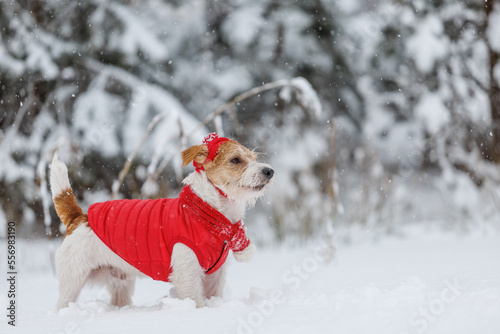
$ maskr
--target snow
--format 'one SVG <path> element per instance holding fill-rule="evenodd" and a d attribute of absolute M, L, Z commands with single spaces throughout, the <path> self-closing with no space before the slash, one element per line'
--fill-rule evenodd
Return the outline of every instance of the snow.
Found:
<path fill-rule="evenodd" d="M 382 153 L 381 158 L 382 162 L 389 163 L 397 159 L 402 168 L 410 169 L 413 172 L 420 164 L 423 156 L 423 152 L 425 148 L 425 143 L 416 125 L 411 123 L 392 127 L 387 136 L 387 142 L 392 144 Z"/>
<path fill-rule="evenodd" d="M 199 122 L 194 116 L 187 112 L 180 102 L 169 92 L 156 85 L 145 83 L 133 75 L 118 68 L 102 68 L 100 75 L 91 84 L 87 91 L 79 95 L 75 103 L 74 118 L 73 122 L 75 128 L 82 136 L 82 146 L 89 150 L 94 149 L 98 150 L 105 156 L 112 156 L 118 154 L 122 151 L 128 155 L 133 152 L 143 136 L 149 124 L 155 116 L 161 113 L 165 116 L 153 131 L 150 139 L 141 150 L 142 157 L 150 157 L 154 152 L 156 145 L 165 145 L 165 138 L 176 139 L 180 130 L 179 123 L 184 129 L 191 130 L 196 128 Z M 125 84 L 132 90 L 129 105 L 125 107 L 125 102 L 116 95 L 106 91 L 105 86 L 110 78 L 120 81 Z M 194 134 L 202 138 L 206 132 L 202 127 Z M 123 141 L 122 148 L 118 139 L 117 133 L 121 134 Z"/>
<path fill-rule="evenodd" d="M 75 129 L 83 134 L 82 146 L 89 150 L 94 149 L 98 150 L 105 156 L 111 156 L 119 152 L 120 145 L 115 134 L 117 121 L 121 116 L 118 111 L 121 101 L 116 97 L 104 91 L 101 85 L 97 85 L 97 87 L 92 87 L 88 90 L 80 95 L 75 103 L 74 118 Z"/>
<path fill-rule="evenodd" d="M 0 333 L 134 333 L 138 332 L 207 333 L 375 333 L 499 333 L 500 326 L 500 261 L 496 255 L 500 252 L 500 231 L 469 234 L 465 236 L 431 230 L 408 228 L 405 235 L 370 241 L 370 231 L 359 231 L 361 241 L 351 244 L 338 244 L 336 258 L 333 263 L 324 263 L 325 245 L 320 241 L 307 246 L 293 247 L 289 245 L 259 250 L 251 263 L 229 262 L 228 283 L 224 299 L 212 298 L 204 309 L 196 309 L 192 300 L 180 300 L 169 296 L 170 284 L 146 279 L 138 280 L 132 306 L 119 309 L 109 305 L 107 292 L 96 288 L 85 290 L 77 303 L 57 312 L 54 307 L 57 297 L 57 282 L 51 270 L 49 258 L 50 245 L 45 241 L 18 241 L 20 271 L 18 286 L 18 325 L 15 330 L 7 326 L 4 318 L 0 323 Z M 4 310 L 7 301 L 5 283 L 2 279 L 0 294 L 0 304 Z M 5 259 L 1 257 L 2 272 L 5 267 Z"/>
<path fill-rule="evenodd" d="M 408 40 L 407 45 L 408 49 L 414 56 L 417 67 L 423 72 L 427 73 L 431 72 L 436 61 L 443 58 L 446 54 L 447 46 L 448 44 L 446 39 L 438 36 L 442 36 L 443 26 L 441 21 L 436 15 L 429 15 L 417 25 L 417 33 Z"/>
<path fill-rule="evenodd" d="M 135 13 L 131 12 L 129 8 L 115 4 L 112 9 L 117 18 L 123 22 L 124 30 L 122 34 L 116 34 L 114 39 L 110 40 L 110 48 L 113 49 L 122 51 L 128 55 L 131 59 L 135 59 L 140 54 L 151 59 L 151 61 L 156 62 L 166 60 L 170 53 L 160 39 L 151 31 L 152 29 L 147 25 L 151 22 L 145 18 L 142 18 Z"/>
<path fill-rule="evenodd" d="M 4 178 L 7 182 L 14 182 L 23 179 L 25 180 L 33 178 L 39 157 L 34 153 L 39 151 L 44 144 L 44 140 L 50 144 L 50 138 L 46 138 L 47 132 L 54 127 L 54 121 L 48 113 L 44 111 L 40 112 L 33 124 L 33 130 L 29 138 L 17 134 L 17 130 L 25 114 L 29 112 L 28 108 L 21 107 L 16 116 L 16 121 L 14 125 L 6 129 L 6 131 L 0 134 L 0 161 L 3 161 L 0 165 L 0 179 Z M 25 152 L 26 160 L 19 164 L 11 155 L 16 152 Z M 25 106 L 29 106 L 32 101 L 27 98 Z"/>
<path fill-rule="evenodd" d="M 291 86 L 295 88 L 297 93 L 297 99 L 301 105 L 309 112 L 317 118 L 319 118 L 322 112 L 322 107 L 318 96 L 316 92 L 311 85 L 305 78 L 301 77 L 297 77 L 291 80 Z"/>
<path fill-rule="evenodd" d="M 493 11 L 489 17 L 486 33 L 490 46 L 495 52 L 500 52 L 500 40 L 498 36 L 500 36 L 500 7 L 497 2 Z"/>
<path fill-rule="evenodd" d="M 448 109 L 444 105 L 442 100 L 438 94 L 434 93 L 426 93 L 421 99 L 415 108 L 415 114 L 417 118 L 423 123 L 425 127 L 431 134 L 435 134 L 444 126 L 450 121 L 450 117 Z"/>
<path fill-rule="evenodd" d="M 26 61 L 26 64 L 29 69 L 36 70 L 40 70 L 43 76 L 47 79 L 55 79 L 59 73 L 59 68 L 54 63 L 51 56 L 44 47 L 37 42 L 33 41 L 32 43 L 28 44 L 28 50 L 29 56 Z"/>
<path fill-rule="evenodd" d="M 10 56 L 9 52 L 5 49 L 3 39 L 2 41 L 2 37 L 0 34 L 0 59 L 3 59 L 0 63 L 0 68 L 6 71 L 8 71 L 14 74 L 15 75 L 19 75 L 23 72 L 24 68 L 24 66 L 23 62 L 16 59 Z"/>
<path fill-rule="evenodd" d="M 332 67 L 331 55 L 323 53 L 317 39 L 305 32 L 309 31 L 310 27 L 314 20 L 313 16 L 306 13 L 293 6 L 282 6 L 282 8 L 270 14 L 270 18 L 276 21 L 276 23 L 283 26 L 283 36 L 281 41 L 287 72 L 296 68 L 300 64 L 304 62 L 308 62 L 318 69 L 326 71 L 330 71 Z M 266 22 L 265 28 L 270 29 L 261 35 L 264 52 L 260 49 L 261 55 L 261 59 L 269 60 L 271 57 L 269 53 L 274 54 L 277 42 L 276 37 L 277 25 L 272 29 L 273 26 Z M 281 74 L 277 78 L 283 78 Z"/>
<path fill-rule="evenodd" d="M 360 1 L 356 0 L 351 0 L 353 1 L 337 1 L 336 0 L 335 5 L 337 5 L 342 12 L 349 14 L 354 13 L 359 10 L 362 5 L 361 5 Z"/>
<path fill-rule="evenodd" d="M 261 17 L 263 9 L 257 5 L 250 5 L 248 6 L 243 6 L 232 12 L 224 22 L 222 26 L 222 31 L 226 40 L 239 52 L 243 52 L 247 50 L 248 45 L 254 41 L 258 35 L 260 27 L 265 24 L 263 18 Z"/>
<path fill-rule="evenodd" d="M 242 67 L 232 67 L 230 70 L 226 69 L 214 74 L 211 81 L 216 88 L 219 93 L 219 97 L 223 100 L 228 101 L 237 94 L 245 91 L 252 88 L 252 78 L 250 74 L 245 67 L 241 66 Z"/>

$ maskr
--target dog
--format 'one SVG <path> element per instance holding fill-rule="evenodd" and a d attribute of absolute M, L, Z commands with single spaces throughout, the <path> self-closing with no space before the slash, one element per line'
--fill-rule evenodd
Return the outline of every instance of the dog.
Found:
<path fill-rule="evenodd" d="M 56 308 L 61 309 L 76 301 L 83 287 L 87 284 L 105 285 L 111 294 L 111 304 L 120 307 L 131 304 L 136 278 L 149 276 L 157 280 L 170 281 L 174 286 L 175 295 L 180 299 L 191 298 L 198 308 L 204 307 L 207 299 L 214 296 L 222 297 L 225 283 L 225 261 L 231 248 L 236 261 L 249 261 L 254 255 L 256 248 L 246 236 L 242 219 L 247 208 L 253 206 L 258 198 L 262 196 L 273 178 L 274 172 L 270 165 L 257 161 L 257 154 L 236 141 L 211 134 L 204 139 L 203 144 L 190 147 L 182 152 L 183 167 L 193 162 L 196 169 L 183 180 L 184 187 L 179 197 L 174 199 L 138 200 L 119 200 L 92 204 L 86 215 L 78 204 L 71 188 L 66 166 L 55 154 L 50 167 L 50 183 L 53 200 L 57 214 L 66 228 L 65 238 L 55 254 L 57 276 L 59 281 L 59 297 Z"/>

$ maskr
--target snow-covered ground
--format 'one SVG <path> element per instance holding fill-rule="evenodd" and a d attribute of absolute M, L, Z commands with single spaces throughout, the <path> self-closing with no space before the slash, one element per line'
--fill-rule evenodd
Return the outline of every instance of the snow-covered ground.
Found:
<path fill-rule="evenodd" d="M 3 315 L 0 322 L 0 333 L 249 333 L 382 333 L 387 334 L 440 333 L 500 333 L 500 233 L 494 232 L 461 236 L 451 233 L 408 230 L 405 236 L 380 238 L 377 242 L 359 242 L 349 245 L 339 244 L 334 262 L 324 264 L 324 245 L 320 242 L 307 246 L 260 249 L 255 259 L 249 264 L 231 262 L 229 267 L 227 293 L 224 299 L 211 300 L 208 307 L 196 309 L 192 300 L 178 300 L 169 296 L 170 284 L 144 279 L 138 281 L 133 306 L 118 309 L 109 305 L 105 290 L 93 289 L 85 290 L 77 303 L 58 312 L 54 308 L 57 297 L 57 283 L 50 266 L 50 246 L 47 242 L 17 241 L 19 268 L 17 328 L 6 326 L 7 318 Z M 7 282 L 3 278 L 0 284 L 0 305 L 5 315 Z M 2 272 L 6 272 L 4 255 L 0 261 Z"/>

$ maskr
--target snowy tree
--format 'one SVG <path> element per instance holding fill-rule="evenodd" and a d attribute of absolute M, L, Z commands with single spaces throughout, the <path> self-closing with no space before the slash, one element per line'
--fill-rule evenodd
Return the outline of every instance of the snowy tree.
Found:
<path fill-rule="evenodd" d="M 481 196 L 495 200 L 489 200 L 488 215 L 500 195 L 494 189 L 499 177 L 496 167 L 488 162 L 496 160 L 494 151 L 497 144 L 497 114 L 498 84 L 494 70 L 498 59 L 491 34 L 495 14 L 493 2 L 472 1 L 459 3 L 452 1 L 404 1 L 381 4 L 377 11 L 388 18 L 380 27 L 382 36 L 377 45 L 371 63 L 372 71 L 367 73 L 361 81 L 365 92 L 374 103 L 368 107 L 369 120 L 364 124 L 371 137 L 376 139 L 386 155 L 383 159 L 389 165 L 393 165 L 396 173 L 410 163 L 412 169 L 427 171 L 439 170 L 443 183 L 437 182 L 438 187 L 444 196 L 453 198 L 446 204 L 460 207 L 457 220 L 468 219 L 481 205 Z M 466 192 L 479 195 L 477 199 L 463 197 Z"/>
<path fill-rule="evenodd" d="M 2 118 L 3 139 L 1 148 L 3 160 L 0 176 L 3 183 L 2 202 L 9 220 L 33 222 L 43 216 L 41 202 L 48 205 L 46 182 L 42 182 L 47 164 L 55 150 L 61 151 L 63 157 L 74 167 L 70 170 L 79 199 L 84 200 L 85 189 L 102 190 L 101 199 L 105 196 L 124 161 L 126 154 L 130 152 L 155 114 L 167 109 L 168 113 L 143 152 L 144 157 L 151 157 L 155 147 L 159 147 L 181 130 L 181 126 L 192 128 L 198 122 L 165 88 L 153 80 L 148 81 L 151 66 L 167 66 L 169 61 L 167 41 L 161 29 L 151 21 L 142 19 L 152 10 L 134 12 L 131 6 L 114 2 L 86 1 L 61 5 L 61 2 L 29 1 L 25 2 L 2 2 L 0 21 L 2 25 L 0 49 L 1 54 L 2 88 L 0 99 L 3 107 Z M 133 195 L 142 174 L 138 174 L 123 191 L 129 196 Z M 173 15 L 177 12 L 166 3 L 161 9 L 167 15 Z M 75 168 L 79 162 L 83 165 L 81 171 Z M 50 219 L 46 219 L 46 224 L 50 226 Z M 10 200 L 17 204 L 9 205 Z"/>
<path fill-rule="evenodd" d="M 488 67 L 488 78 L 486 86 L 484 88 L 488 93 L 490 103 L 492 126 L 492 160 L 498 164 L 500 161 L 500 80 L 500 47 L 498 35 L 500 32 L 500 2 L 493 0 L 488 0 L 485 4 L 486 25 L 481 26 L 481 34 L 486 36 L 486 46 L 488 53 L 489 62 Z"/>
<path fill-rule="evenodd" d="M 450 221 L 469 220 L 479 211 L 494 218 L 498 179 L 499 121 L 498 2 L 473 0 L 459 3 L 451 1 L 345 1 L 323 0 L 296 2 L 276 0 L 238 1 L 110 1 L 85 0 L 77 2 L 47 1 L 0 2 L 0 159 L 0 219 L 21 221 L 29 233 L 57 232 L 58 227 L 49 196 L 46 179 L 47 165 L 56 149 L 68 164 L 76 195 L 84 207 L 97 200 L 108 200 L 112 194 L 130 198 L 172 196 L 180 189 L 179 181 L 184 175 L 178 154 L 182 147 L 197 142 L 209 131 L 220 131 L 268 154 L 264 158 L 278 169 L 275 186 L 255 213 L 256 229 L 263 240 L 323 233 L 325 221 L 333 221 L 349 229 L 354 222 L 370 228 L 388 229 L 412 215 L 417 221 L 446 207 L 459 208 Z M 293 81 L 242 99 L 236 99 L 246 91 L 283 80 Z M 198 126 L 206 117 L 225 103 L 238 100 L 220 115 Z M 434 210 L 420 210 L 426 200 Z M 427 199 L 432 191 L 442 202 Z M 409 193 L 420 190 L 419 200 Z"/>
<path fill-rule="evenodd" d="M 294 43 L 310 44 L 309 50 L 319 51 L 313 32 L 302 31 L 313 24 L 301 8 L 264 1 L 248 8 L 248 4 L 185 2 L 124 2 L 88 0 L 69 4 L 53 1 L 10 2 L 0 4 L 2 30 L 0 43 L 2 80 L 2 155 L 4 159 L 0 175 L 3 185 L 2 200 L 7 219 L 23 222 L 39 222 L 44 218 L 47 228 L 57 230 L 57 219 L 47 217 L 49 202 L 45 168 L 57 149 L 70 166 L 70 175 L 78 198 L 84 207 L 94 201 L 108 199 L 114 180 L 155 116 L 163 116 L 141 149 L 123 186 L 117 185 L 122 195 L 128 197 L 172 195 L 179 186 L 179 151 L 182 147 L 178 142 L 181 135 L 194 129 L 202 118 L 237 94 L 266 82 L 293 77 L 301 73 L 294 58 L 287 65 L 267 31 L 263 34 L 256 33 L 266 29 L 287 34 L 284 55 L 296 57 Z M 264 94 L 239 106 L 238 123 L 224 121 L 224 129 L 234 134 L 237 129 L 233 124 L 244 124 L 246 131 L 240 133 L 240 141 L 250 144 L 252 123 L 257 128 L 267 125 L 259 122 L 277 100 L 273 94 Z M 297 20 L 302 22 L 299 29 L 292 19 L 285 28 L 279 28 L 289 12 L 294 12 Z M 202 128 L 192 134 L 193 140 L 200 140 L 214 126 L 210 129 Z M 142 187 L 152 174 L 160 187 Z M 160 175 L 156 175 L 165 160 L 172 166 Z M 269 12 L 275 15 L 270 26 L 265 25 Z M 31 230 L 41 232 L 41 225 L 35 224 Z M 269 61 L 272 57 L 279 66 L 273 66 Z M 307 100 L 298 96 L 297 101 L 303 103 Z M 305 109 L 318 106 L 303 105 Z M 164 154 L 172 160 L 163 159 Z"/>

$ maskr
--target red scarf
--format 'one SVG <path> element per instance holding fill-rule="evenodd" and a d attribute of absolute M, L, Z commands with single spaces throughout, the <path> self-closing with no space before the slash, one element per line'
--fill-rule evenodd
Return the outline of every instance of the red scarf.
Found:
<path fill-rule="evenodd" d="M 241 251 L 249 245 L 250 241 L 246 236 L 245 231 L 244 224 L 240 219 L 236 224 L 232 224 L 226 217 L 203 200 L 192 191 L 191 187 L 188 186 L 183 188 L 180 197 L 187 204 L 187 208 L 200 218 L 199 222 L 212 234 L 227 241 L 228 247 L 235 252 Z"/>

